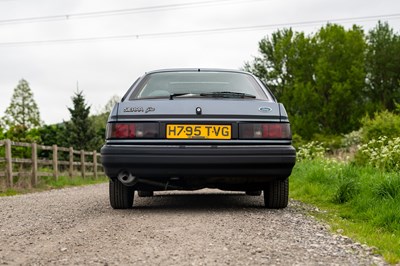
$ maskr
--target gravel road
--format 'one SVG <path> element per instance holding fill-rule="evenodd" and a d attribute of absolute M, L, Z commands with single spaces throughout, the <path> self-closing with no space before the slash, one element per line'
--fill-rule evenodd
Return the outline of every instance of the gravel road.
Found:
<path fill-rule="evenodd" d="M 129 210 L 113 210 L 108 203 L 108 183 L 92 186 L 73 188 L 9 197 L 0 198 L 0 264 L 21 265 L 144 265 L 340 265 L 384 265 L 384 261 L 378 256 L 371 255 L 371 249 L 343 236 L 331 234 L 324 225 L 305 215 L 301 204 L 291 200 L 288 208 L 281 210 L 269 210 L 262 207 L 263 202 L 261 197 L 247 196 L 241 193 L 228 193 L 215 190 L 203 190 L 192 192 L 161 192 L 150 198 L 135 197 L 136 208 Z"/>

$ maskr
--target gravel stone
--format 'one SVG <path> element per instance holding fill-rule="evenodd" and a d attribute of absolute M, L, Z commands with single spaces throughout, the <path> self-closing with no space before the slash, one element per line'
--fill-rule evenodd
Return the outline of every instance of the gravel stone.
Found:
<path fill-rule="evenodd" d="M 287 208 L 280 210 L 264 209 L 262 197 L 247 196 L 243 193 L 229 192 L 214 190 L 156 192 L 154 197 L 145 198 L 135 197 L 135 208 L 127 210 L 114 210 L 110 207 L 108 199 L 108 183 L 91 186 L 72 188 L 0 198 L 0 264 L 21 265 L 200 265 L 386 265 L 382 257 L 372 254 L 377 249 L 353 241 L 339 232 L 331 234 L 327 225 L 322 224 L 306 214 L 309 207 L 291 199 Z"/>

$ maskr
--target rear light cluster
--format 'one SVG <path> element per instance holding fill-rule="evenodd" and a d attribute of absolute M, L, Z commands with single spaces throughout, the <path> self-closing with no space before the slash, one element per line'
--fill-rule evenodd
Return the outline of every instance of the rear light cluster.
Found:
<path fill-rule="evenodd" d="M 126 139 L 143 138 L 143 139 L 148 138 L 159 138 L 159 123 L 112 123 L 107 125 L 107 133 L 106 138 Z"/>
<path fill-rule="evenodd" d="M 109 123 L 107 126 L 106 139 L 134 139 L 138 138 L 143 139 L 150 139 L 159 138 L 160 134 L 160 128 L 159 123 Z M 292 139 L 290 125 L 287 123 L 239 123 L 239 139 Z"/>
<path fill-rule="evenodd" d="M 246 123 L 239 125 L 239 138 L 242 139 L 291 139 L 291 134 L 290 125 L 287 123 Z"/>

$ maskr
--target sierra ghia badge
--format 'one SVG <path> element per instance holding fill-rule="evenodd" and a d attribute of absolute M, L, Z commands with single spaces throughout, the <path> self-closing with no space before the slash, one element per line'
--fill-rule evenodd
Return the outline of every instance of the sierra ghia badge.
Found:
<path fill-rule="evenodd" d="M 153 107 L 148 107 L 145 109 L 142 107 L 127 107 L 123 109 L 123 112 L 143 112 L 147 113 L 150 112 L 154 112 L 155 110 L 155 108 Z"/>

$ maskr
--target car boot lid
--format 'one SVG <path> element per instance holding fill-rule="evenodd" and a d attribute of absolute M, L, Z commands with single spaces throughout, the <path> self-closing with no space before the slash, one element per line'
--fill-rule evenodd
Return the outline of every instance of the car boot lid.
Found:
<path fill-rule="evenodd" d="M 258 100 L 246 101 L 235 99 L 224 100 L 208 99 L 199 99 L 171 100 L 150 99 L 146 100 L 121 102 L 116 105 L 110 115 L 110 120 L 121 120 L 137 118 L 142 119 L 167 116 L 175 116 L 188 117 L 192 116 L 195 118 L 216 117 L 220 116 L 226 118 L 233 117 L 252 117 L 260 119 L 265 119 L 282 122 L 287 121 L 287 114 L 282 104 L 274 102 Z"/>

